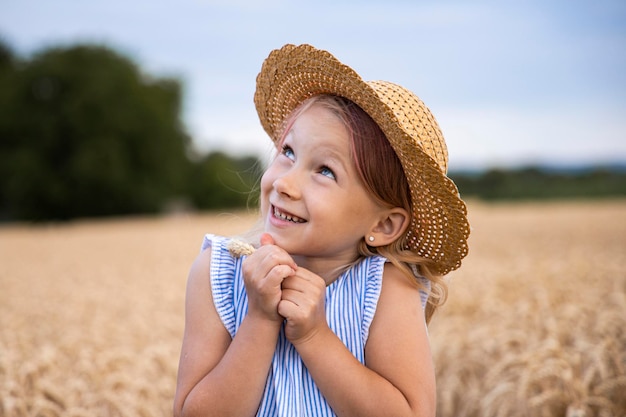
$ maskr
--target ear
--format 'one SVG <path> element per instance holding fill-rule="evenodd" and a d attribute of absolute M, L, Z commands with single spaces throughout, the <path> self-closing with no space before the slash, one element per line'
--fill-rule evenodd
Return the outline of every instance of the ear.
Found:
<path fill-rule="evenodd" d="M 366 243 L 370 246 L 374 247 L 385 246 L 395 241 L 404 234 L 409 225 L 409 213 L 404 209 L 399 207 L 395 207 L 384 211 L 380 219 L 372 228 L 367 236 L 365 236 Z M 372 241 L 370 236 L 374 238 Z"/>

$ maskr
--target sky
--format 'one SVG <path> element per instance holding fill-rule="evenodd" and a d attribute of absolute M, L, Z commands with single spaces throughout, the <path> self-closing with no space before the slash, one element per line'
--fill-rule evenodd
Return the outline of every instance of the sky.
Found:
<path fill-rule="evenodd" d="M 626 161 L 626 0 L 529 0 L 507 1 L 485 0 L 327 0 L 305 1 L 271 0 L 0 0 L 0 36 L 17 54 L 26 58 L 51 46 L 68 46 L 80 43 L 106 45 L 127 56 L 151 76 L 180 78 L 184 87 L 183 121 L 197 148 L 203 151 L 223 150 L 234 155 L 253 154 L 263 157 L 271 153 L 270 142 L 260 125 L 253 103 L 256 76 L 269 52 L 287 43 L 306 43 L 327 50 L 368 80 L 388 80 L 404 86 L 420 97 L 433 112 L 442 129 L 448 146 L 450 170 L 521 166 L 533 164 L 599 164 Z"/>

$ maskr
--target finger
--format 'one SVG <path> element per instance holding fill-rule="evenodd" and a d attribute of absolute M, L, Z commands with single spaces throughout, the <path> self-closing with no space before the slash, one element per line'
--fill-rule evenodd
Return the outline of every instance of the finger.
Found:
<path fill-rule="evenodd" d="M 277 287 L 280 291 L 280 286 L 284 278 L 295 274 L 295 268 L 291 257 L 278 248 L 265 245 L 244 260 L 242 270 L 246 286 L 250 285 L 257 288 L 268 287 L 266 288 Z"/>
<path fill-rule="evenodd" d="M 281 284 L 287 277 L 292 276 L 295 272 L 290 266 L 286 265 L 277 265 L 272 267 L 270 271 L 265 275 L 265 280 L 269 285 L 273 287 L 277 287 L 281 290 Z"/>
<path fill-rule="evenodd" d="M 316 317 L 323 317 L 323 309 L 321 309 L 321 305 L 312 300 L 300 293 L 289 293 L 285 294 L 285 291 L 283 291 L 277 307 L 277 312 L 286 319 L 291 320 L 308 320 L 313 319 Z"/>
<path fill-rule="evenodd" d="M 300 312 L 297 304 L 290 300 L 281 299 L 278 304 L 277 309 L 278 314 L 288 320 L 293 320 Z"/>
<path fill-rule="evenodd" d="M 281 288 L 281 299 L 290 301 L 299 306 L 312 305 L 316 305 L 322 303 L 324 303 L 325 293 L 324 289 L 296 277 L 292 276 L 288 276 L 282 281 Z"/>
<path fill-rule="evenodd" d="M 305 292 L 309 288 L 311 287 L 311 284 L 304 279 L 295 274 L 290 276 L 286 277 L 282 283 L 282 290 L 289 290 L 301 292 Z"/>
<path fill-rule="evenodd" d="M 283 288 L 288 288 L 297 290 L 304 291 L 308 288 L 312 289 L 314 288 L 320 291 L 325 291 L 326 285 L 325 281 L 319 276 L 303 268 L 298 267 L 294 275 L 284 282 L 283 283 Z"/>
<path fill-rule="evenodd" d="M 297 265 L 291 256 L 284 250 L 278 246 L 275 245 L 275 241 L 271 235 L 267 233 L 263 233 L 260 238 L 261 247 L 259 249 L 262 253 L 264 250 L 267 255 L 271 260 L 278 261 L 275 263 L 283 263 L 291 266 L 294 270 L 297 269 Z"/>
<path fill-rule="evenodd" d="M 273 245 L 276 243 L 275 242 L 272 236 L 268 233 L 264 233 L 261 235 L 260 242 L 262 246 L 269 245 Z"/>
<path fill-rule="evenodd" d="M 281 301 L 285 301 L 290 303 L 297 307 L 305 306 L 309 303 L 308 298 L 303 292 L 295 290 L 289 289 L 282 289 L 281 296 Z"/>

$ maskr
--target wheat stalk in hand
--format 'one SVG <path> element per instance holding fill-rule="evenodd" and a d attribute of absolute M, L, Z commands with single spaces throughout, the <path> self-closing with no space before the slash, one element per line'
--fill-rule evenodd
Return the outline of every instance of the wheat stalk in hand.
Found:
<path fill-rule="evenodd" d="M 254 246 L 250 244 L 236 239 L 231 239 L 228 244 L 227 247 L 230 253 L 235 257 L 239 257 L 248 255 L 252 254 L 255 250 Z"/>

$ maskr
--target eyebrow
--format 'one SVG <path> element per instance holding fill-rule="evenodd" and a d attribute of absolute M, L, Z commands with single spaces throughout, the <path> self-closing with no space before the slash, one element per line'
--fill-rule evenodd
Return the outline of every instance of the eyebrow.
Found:
<path fill-rule="evenodd" d="M 345 172 L 350 172 L 350 168 L 354 166 L 354 163 L 350 155 L 350 144 L 347 151 L 348 152 L 340 151 L 338 147 L 333 139 L 329 139 L 326 135 L 323 140 L 325 140 L 324 144 L 315 148 L 324 159 L 328 159 L 340 165 Z M 287 131 L 280 145 L 282 146 L 290 139 L 293 141 L 298 142 L 299 136 L 293 126 Z"/>
<path fill-rule="evenodd" d="M 333 165 L 339 165 L 340 169 L 349 174 L 353 171 L 353 164 L 348 155 L 331 146 L 325 146 L 319 150 L 320 154 L 325 161 L 327 160 Z"/>

